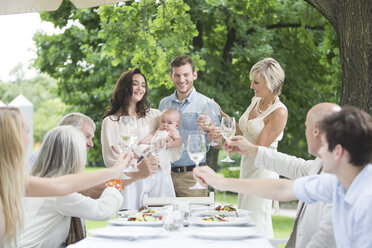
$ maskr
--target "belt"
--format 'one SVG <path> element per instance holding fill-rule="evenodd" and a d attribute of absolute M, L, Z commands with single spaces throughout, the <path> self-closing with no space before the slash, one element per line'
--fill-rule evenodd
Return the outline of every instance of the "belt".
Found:
<path fill-rule="evenodd" d="M 187 166 L 173 166 L 171 167 L 171 171 L 176 173 L 180 173 L 192 171 L 195 167 L 195 165 L 189 165 Z M 199 166 L 203 166 L 207 164 L 204 162 L 202 163 L 200 163 Z"/>

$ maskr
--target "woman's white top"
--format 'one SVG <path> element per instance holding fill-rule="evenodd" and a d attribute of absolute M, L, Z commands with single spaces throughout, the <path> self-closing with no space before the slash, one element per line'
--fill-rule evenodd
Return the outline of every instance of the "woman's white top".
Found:
<path fill-rule="evenodd" d="M 69 232 L 71 217 L 79 217 L 85 219 L 101 221 L 113 218 L 122 204 L 123 198 L 118 190 L 110 187 L 104 190 L 100 198 L 96 200 L 78 193 L 73 193 L 65 196 L 57 197 L 24 197 L 25 204 L 24 221 L 24 228 L 18 240 L 17 247 L 27 247 L 50 248 L 65 247 L 65 242 Z"/>
<path fill-rule="evenodd" d="M 174 197 L 175 195 L 170 173 L 165 173 L 159 168 L 159 172 L 150 177 L 135 182 L 125 187 L 122 193 L 124 200 L 122 208 L 129 209 L 139 209 L 142 205 L 143 195 L 147 193 L 152 197 Z M 102 122 L 101 137 L 103 159 L 107 168 L 114 165 L 118 156 L 111 148 L 112 145 L 117 146 L 120 140 L 119 130 L 118 117 L 114 115 L 106 116 Z M 161 113 L 159 110 L 151 108 L 145 117 L 137 118 L 137 132 L 138 140 L 141 140 L 158 128 Z M 167 149 L 166 153 L 167 153 L 166 159 L 170 161 L 175 161 L 179 159 L 182 154 L 183 147 L 179 147 L 175 148 Z M 162 156 L 160 156 L 161 161 Z"/>

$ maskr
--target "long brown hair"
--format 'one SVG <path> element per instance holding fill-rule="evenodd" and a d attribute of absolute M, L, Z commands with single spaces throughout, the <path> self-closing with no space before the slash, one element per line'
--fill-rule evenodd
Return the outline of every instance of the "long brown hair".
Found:
<path fill-rule="evenodd" d="M 4 218 L 5 228 L 5 242 L 13 242 L 16 247 L 17 232 L 22 229 L 23 223 L 23 212 L 22 197 L 24 196 L 25 188 L 25 154 L 23 134 L 23 122 L 19 109 L 14 107 L 0 107 L 0 200 L 3 210 L 0 218 Z"/>
<path fill-rule="evenodd" d="M 117 112 L 121 110 L 123 115 L 129 115 L 129 111 L 128 111 L 130 99 L 133 93 L 133 86 L 132 79 L 133 75 L 138 74 L 142 75 L 144 77 L 146 85 L 146 91 L 143 97 L 136 105 L 136 113 L 141 117 L 145 117 L 150 108 L 150 104 L 147 99 L 148 93 L 148 87 L 146 78 L 138 68 L 133 69 L 122 73 L 116 84 L 110 103 L 110 108 L 104 113 L 103 119 L 108 116 L 116 114 Z"/>

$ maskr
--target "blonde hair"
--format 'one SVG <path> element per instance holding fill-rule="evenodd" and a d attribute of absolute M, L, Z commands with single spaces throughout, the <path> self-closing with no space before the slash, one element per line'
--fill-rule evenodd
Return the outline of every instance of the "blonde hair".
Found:
<path fill-rule="evenodd" d="M 23 124 L 21 113 L 18 108 L 12 107 L 0 107 L 0 198 L 3 211 L 2 215 L 4 219 L 5 227 L 5 242 L 14 242 L 16 245 L 17 235 L 17 231 L 21 230 L 23 225 L 23 207 L 22 198 L 25 192 L 25 152 L 22 126 Z"/>
<path fill-rule="evenodd" d="M 65 126 L 58 126 L 50 130 L 46 135 L 41 146 L 40 151 L 36 159 L 33 167 L 31 171 L 31 175 L 41 177 L 49 177 L 47 178 L 55 177 L 82 172 L 86 163 L 86 153 L 85 138 L 82 133 L 72 126 L 69 125 Z"/>
<path fill-rule="evenodd" d="M 281 66 L 280 65 L 275 59 L 271 58 L 266 58 L 258 62 L 251 68 L 250 73 L 250 80 L 252 81 L 258 78 L 262 77 L 265 81 L 268 88 L 276 95 L 280 95 L 282 86 L 285 78 L 285 73 Z"/>

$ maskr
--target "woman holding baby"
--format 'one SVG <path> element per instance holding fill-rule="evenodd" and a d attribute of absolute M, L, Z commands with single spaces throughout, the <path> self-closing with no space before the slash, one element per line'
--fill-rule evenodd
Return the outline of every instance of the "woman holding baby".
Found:
<path fill-rule="evenodd" d="M 125 72 L 121 75 L 117 82 L 110 102 L 110 106 L 103 117 L 101 136 L 103 158 L 106 166 L 111 168 L 118 155 L 113 148 L 119 144 L 120 140 L 119 120 L 121 116 L 135 116 L 137 127 L 136 135 L 140 141 L 159 128 L 160 117 L 162 113 L 159 110 L 151 108 L 147 98 L 148 94 L 148 87 L 146 79 L 139 69 L 136 68 Z M 137 209 L 141 207 L 142 199 L 144 194 L 148 194 L 153 197 L 174 197 L 175 195 L 172 181 L 170 175 L 167 170 L 160 167 L 154 175 L 145 179 L 137 181 L 126 187 L 122 192 L 124 199 L 123 208 L 132 209 Z M 160 165 L 158 159 L 148 153 L 148 149 L 139 149 L 139 146 L 135 145 L 134 150 L 138 157 L 145 157 L 146 162 L 156 166 Z M 170 152 L 171 161 L 178 159 L 182 152 L 182 147 L 173 148 L 168 145 L 167 147 Z M 146 142 L 139 142 L 145 144 Z"/>

